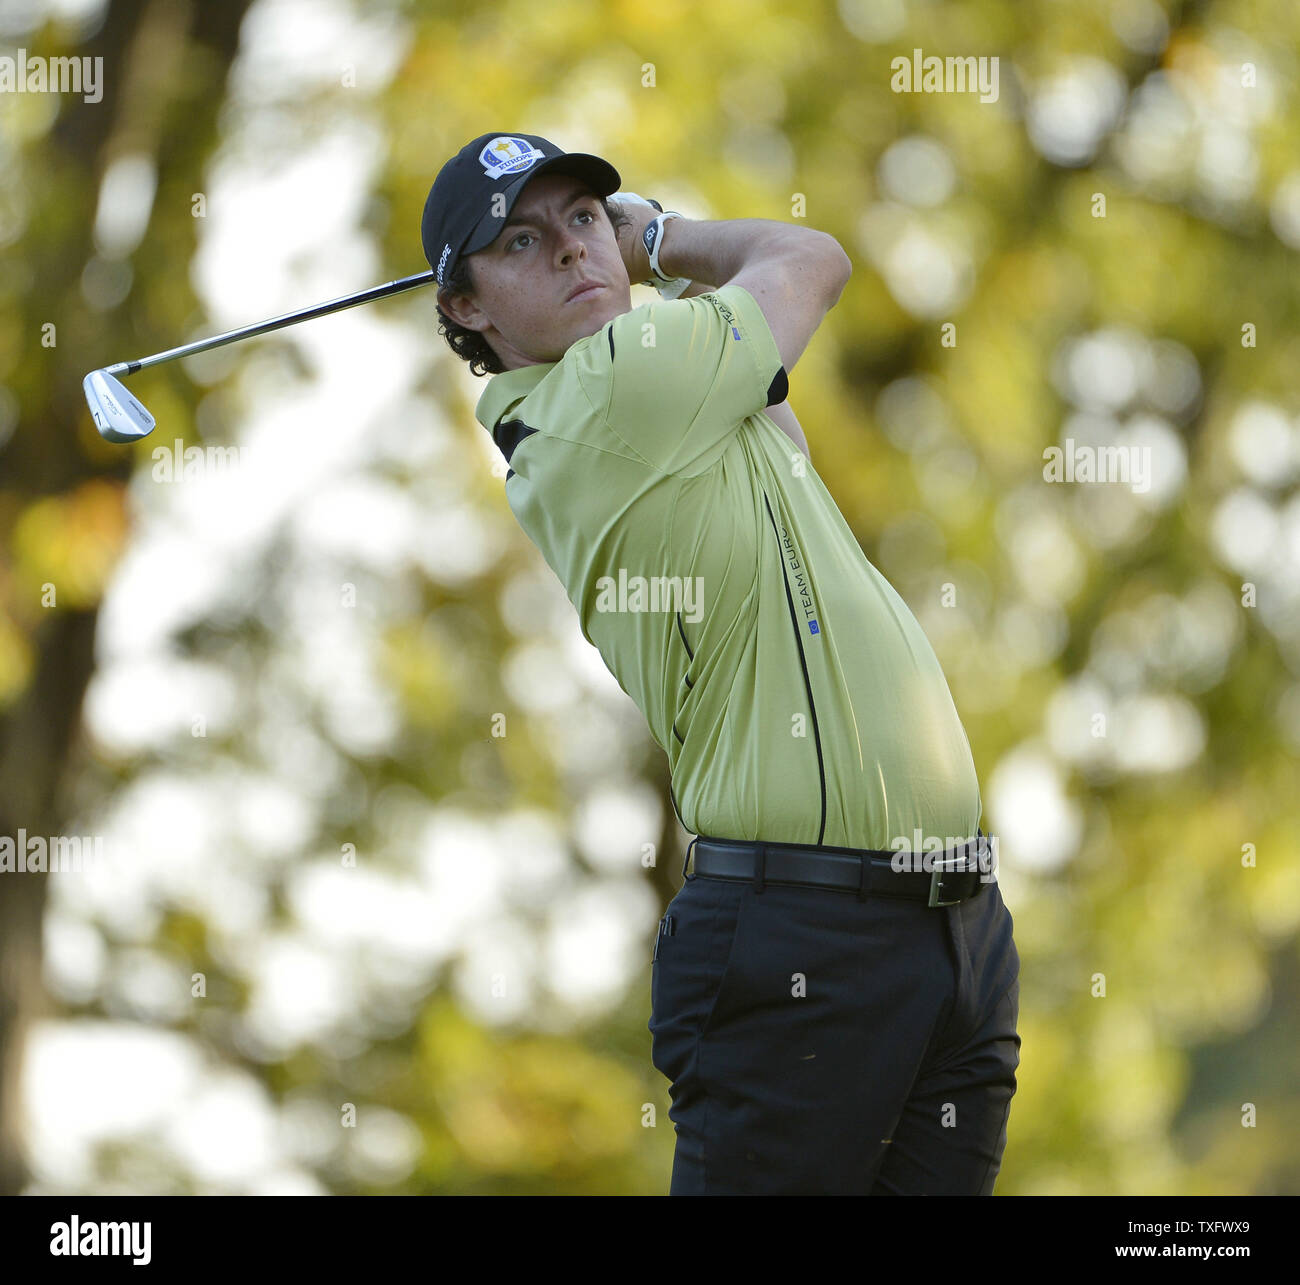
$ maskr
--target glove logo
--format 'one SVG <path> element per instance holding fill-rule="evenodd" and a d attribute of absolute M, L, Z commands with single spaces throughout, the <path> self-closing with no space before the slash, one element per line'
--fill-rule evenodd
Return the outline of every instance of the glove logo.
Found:
<path fill-rule="evenodd" d="M 484 169 L 485 176 L 490 179 L 496 179 L 506 174 L 520 172 L 529 168 L 544 156 L 543 152 L 521 139 L 507 136 L 500 136 L 491 140 L 481 151 L 478 158 Z"/>

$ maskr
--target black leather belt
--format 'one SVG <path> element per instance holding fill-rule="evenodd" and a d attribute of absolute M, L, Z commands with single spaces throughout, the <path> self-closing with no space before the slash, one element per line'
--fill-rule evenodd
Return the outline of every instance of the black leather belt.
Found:
<path fill-rule="evenodd" d="M 931 907 L 953 905 L 977 896 L 986 882 L 996 878 L 996 840 L 978 830 L 976 838 L 942 851 L 923 852 L 866 850 L 810 845 L 719 839 L 701 835 L 689 844 L 683 866 L 683 879 L 702 877 L 753 881 L 756 892 L 762 892 L 766 883 L 789 884 L 856 892 L 860 901 L 871 895 L 921 900 Z M 686 873 L 694 851 L 694 873 Z"/>

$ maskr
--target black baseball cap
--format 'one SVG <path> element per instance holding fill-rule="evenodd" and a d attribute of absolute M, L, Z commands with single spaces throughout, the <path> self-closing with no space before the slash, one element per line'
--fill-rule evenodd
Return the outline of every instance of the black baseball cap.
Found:
<path fill-rule="evenodd" d="M 621 176 L 607 161 L 586 153 L 566 153 L 543 137 L 522 134 L 486 133 L 471 141 L 441 167 L 424 206 L 421 233 L 424 253 L 440 287 L 450 278 L 460 258 L 492 244 L 526 184 L 541 172 L 571 174 L 587 182 L 598 196 L 605 198 L 621 188 Z"/>

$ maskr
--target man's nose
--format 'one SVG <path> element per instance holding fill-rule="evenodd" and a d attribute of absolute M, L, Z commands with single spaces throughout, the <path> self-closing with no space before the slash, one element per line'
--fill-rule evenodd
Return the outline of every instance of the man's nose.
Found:
<path fill-rule="evenodd" d="M 558 253 L 561 262 L 569 262 L 572 258 L 585 256 L 585 245 L 581 238 L 571 231 L 567 229 L 560 234 L 558 245 Z"/>

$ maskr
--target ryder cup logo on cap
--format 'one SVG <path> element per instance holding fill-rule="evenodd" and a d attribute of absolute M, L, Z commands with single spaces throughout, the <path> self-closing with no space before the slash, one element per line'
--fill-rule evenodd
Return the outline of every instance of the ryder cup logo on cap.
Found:
<path fill-rule="evenodd" d="M 479 161 L 483 165 L 485 175 L 492 180 L 508 173 L 516 173 L 530 168 L 535 162 L 544 158 L 545 153 L 524 140 L 513 137 L 498 137 L 489 142 L 479 154 Z"/>

